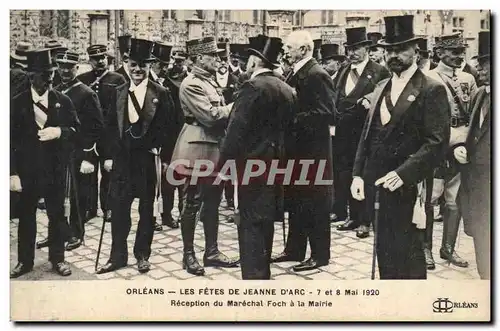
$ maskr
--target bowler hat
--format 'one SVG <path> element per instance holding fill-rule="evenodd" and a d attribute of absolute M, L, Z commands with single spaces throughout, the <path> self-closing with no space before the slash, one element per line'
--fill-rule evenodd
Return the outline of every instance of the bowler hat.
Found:
<path fill-rule="evenodd" d="M 457 33 L 455 33 L 448 35 L 439 36 L 435 38 L 435 42 L 436 48 L 449 49 L 455 49 L 460 48 L 458 49 L 466 48 L 467 46 L 460 32 Z"/>
<path fill-rule="evenodd" d="M 130 45 L 131 35 L 123 35 L 118 37 L 119 49 L 122 56 L 125 54 L 129 55 L 128 54 L 129 50 L 130 52 Z"/>
<path fill-rule="evenodd" d="M 32 49 L 33 45 L 29 42 L 23 41 L 21 41 L 17 43 L 16 48 L 11 54 L 11 59 L 22 63 L 25 64 L 27 60 L 26 53 L 27 52 Z"/>
<path fill-rule="evenodd" d="M 378 47 L 378 41 L 382 39 L 383 37 L 382 33 L 378 32 L 369 32 L 368 34 L 367 32 L 367 38 L 372 42 L 372 46 L 371 44 L 370 49 L 374 50 L 375 49 Z"/>
<path fill-rule="evenodd" d="M 477 58 L 478 60 L 484 58 L 490 57 L 491 47 L 491 40 L 490 31 L 480 31 L 478 35 L 478 51 Z"/>
<path fill-rule="evenodd" d="M 188 40 L 186 43 L 187 51 L 189 55 L 211 54 L 215 54 L 221 51 L 218 47 L 214 37 L 212 36 L 196 39 Z"/>
<path fill-rule="evenodd" d="M 154 61 L 155 59 L 152 54 L 154 43 L 151 41 L 144 39 L 131 38 L 130 43 L 130 47 L 129 58 L 135 61 L 141 62 L 142 61 Z"/>
<path fill-rule="evenodd" d="M 160 43 L 155 43 L 153 47 L 152 55 L 159 61 L 163 63 L 167 63 L 167 65 L 170 61 L 171 55 L 171 53 L 173 46 L 168 44 Z"/>
<path fill-rule="evenodd" d="M 280 38 L 273 37 L 269 37 L 264 35 L 259 35 L 250 39 L 250 42 L 248 50 L 248 55 L 254 55 L 258 57 L 268 63 L 276 67 L 280 66 L 279 65 L 279 57 L 282 51 L 283 43 Z"/>
<path fill-rule="evenodd" d="M 415 36 L 414 32 L 413 15 L 404 15 L 402 16 L 390 16 L 384 17 L 386 32 L 385 38 L 379 41 L 379 45 L 384 46 L 400 45 L 409 42 L 413 41 L 417 41 L 422 38 Z"/>
<path fill-rule="evenodd" d="M 326 60 L 332 58 L 337 61 L 341 61 L 345 59 L 344 55 L 339 54 L 339 48 L 340 48 L 339 44 L 325 44 L 321 45 L 321 56 L 322 60 Z"/>
<path fill-rule="evenodd" d="M 57 65 L 52 61 L 51 49 L 46 48 L 44 49 L 36 50 L 32 50 L 27 52 L 27 71 L 32 72 L 36 72 L 51 71 L 57 69 Z"/>
<path fill-rule="evenodd" d="M 79 60 L 79 54 L 74 52 L 66 51 L 62 53 L 58 53 L 56 56 L 56 62 L 59 63 L 78 64 Z"/>
<path fill-rule="evenodd" d="M 349 47 L 367 45 L 371 44 L 372 42 L 371 40 L 367 39 L 366 28 L 364 27 L 355 27 L 353 28 L 346 28 L 346 35 L 347 39 L 345 43 L 344 42 L 345 47 Z"/>
<path fill-rule="evenodd" d="M 94 44 L 96 45 L 91 45 L 91 46 L 87 48 L 87 52 L 89 56 L 89 57 L 93 57 L 98 56 L 107 55 L 107 47 L 106 45 L 98 44 Z"/>

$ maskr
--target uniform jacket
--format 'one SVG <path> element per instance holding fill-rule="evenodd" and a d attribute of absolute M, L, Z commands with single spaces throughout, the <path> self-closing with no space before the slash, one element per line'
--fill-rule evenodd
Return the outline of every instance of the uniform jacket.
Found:
<path fill-rule="evenodd" d="M 334 152 L 335 150 L 335 162 L 342 168 L 352 169 L 357 147 L 362 130 L 367 111 L 362 105 L 358 104 L 358 100 L 364 96 L 372 92 L 378 82 L 390 76 L 389 71 L 381 65 L 376 63 L 369 59 L 356 85 L 350 93 L 346 97 L 345 92 L 346 82 L 352 66 L 348 64 L 339 70 L 333 82 L 336 90 L 335 98 L 337 109 Z"/>
<path fill-rule="evenodd" d="M 228 117 L 231 110 L 229 105 L 225 105 L 223 96 L 218 92 L 216 83 L 214 80 L 213 75 L 198 67 L 194 66 L 191 72 L 182 82 L 180 86 L 179 97 L 186 123 L 183 127 L 180 133 L 175 146 L 172 158 L 172 162 L 180 159 L 189 161 L 189 166 L 177 166 L 176 171 L 180 174 L 188 176 L 191 175 L 195 160 L 203 159 L 207 159 L 214 163 L 214 165 L 218 163 L 220 145 L 224 136 Z"/>
<path fill-rule="evenodd" d="M 458 199 L 464 220 L 464 229 L 467 234 L 473 236 L 490 230 L 491 218 L 491 179 L 490 175 L 491 171 L 491 127 L 492 123 L 491 118 L 491 93 L 486 93 L 486 87 L 484 86 L 479 88 L 472 100 L 472 113 L 469 132 L 465 144 L 467 152 L 468 163 L 461 166 L 461 183 L 459 197 Z M 490 107 L 481 127 L 479 127 L 481 109 L 483 106 Z"/>
<path fill-rule="evenodd" d="M 22 186 L 28 183 L 33 184 L 33 180 L 38 177 L 46 181 L 53 189 L 56 182 L 57 193 L 63 194 L 63 187 L 70 153 L 74 147 L 74 140 L 78 133 L 80 125 L 76 111 L 70 99 L 58 91 L 50 90 L 48 94 L 48 115 L 44 128 L 61 127 L 61 136 L 57 139 L 44 142 L 39 141 L 38 132 L 40 128 L 35 121 L 35 116 L 31 88 L 15 96 L 11 101 L 10 114 L 10 174 L 20 176 Z"/>
<path fill-rule="evenodd" d="M 428 176 L 437 165 L 444 157 L 448 144 L 450 132 L 450 108 L 447 101 L 446 92 L 442 84 L 424 75 L 418 68 L 403 90 L 391 113 L 391 119 L 380 132 L 383 147 L 376 151 L 371 151 L 371 155 L 376 155 L 376 160 L 368 160 L 368 139 L 372 139 L 370 131 L 375 112 L 379 112 L 383 93 L 390 79 L 383 79 L 377 86 L 371 96 L 371 106 L 365 121 L 354 164 L 353 176 L 358 176 L 373 181 L 391 171 L 396 171 L 404 183 L 403 187 L 414 186 Z M 378 166 L 374 167 L 365 166 L 367 161 Z"/>
<path fill-rule="evenodd" d="M 122 66 L 119 67 L 115 72 L 123 76 L 127 82 L 130 82 L 130 78 L 126 71 L 125 70 L 125 69 L 122 64 Z"/>
<path fill-rule="evenodd" d="M 101 106 L 97 94 L 88 87 L 75 78 L 74 80 L 67 84 L 60 84 L 55 89 L 64 94 L 70 98 L 75 108 L 81 124 L 79 132 L 75 140 L 75 158 L 78 160 L 86 160 L 90 162 L 94 159 L 93 155 L 95 152 L 95 146 L 101 135 L 104 127 L 104 123 Z M 71 88 L 74 84 L 78 84 Z"/>
<path fill-rule="evenodd" d="M 29 79 L 27 74 L 23 69 L 19 68 L 12 68 L 14 69 L 10 69 L 10 94 L 11 98 L 26 90 L 27 89 L 29 89 L 30 85 Z"/>

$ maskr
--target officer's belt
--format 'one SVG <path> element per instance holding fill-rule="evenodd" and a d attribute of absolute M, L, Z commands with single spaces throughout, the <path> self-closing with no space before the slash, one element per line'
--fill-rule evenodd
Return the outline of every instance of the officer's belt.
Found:
<path fill-rule="evenodd" d="M 450 122 L 451 127 L 455 128 L 463 126 L 468 126 L 469 124 L 469 123 L 468 119 L 459 117 L 451 117 Z"/>

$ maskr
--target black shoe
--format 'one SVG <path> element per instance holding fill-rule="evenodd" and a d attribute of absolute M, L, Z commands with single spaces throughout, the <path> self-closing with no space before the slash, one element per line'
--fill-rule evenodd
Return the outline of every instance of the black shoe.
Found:
<path fill-rule="evenodd" d="M 110 272 L 117 270 L 126 266 L 126 263 L 119 263 L 109 262 L 100 268 L 96 271 L 96 274 L 102 274 Z"/>
<path fill-rule="evenodd" d="M 356 229 L 359 225 L 356 221 L 351 220 L 347 220 L 346 222 L 338 226 L 337 225 L 337 230 L 342 231 L 347 231 Z"/>
<path fill-rule="evenodd" d="M 365 225 L 360 225 L 356 231 L 356 236 L 359 238 L 365 238 L 369 237 L 369 227 Z"/>
<path fill-rule="evenodd" d="M 428 247 L 424 247 L 424 253 L 426 265 L 428 270 L 434 270 L 435 268 L 435 261 L 434 261 L 431 249 Z"/>
<path fill-rule="evenodd" d="M 49 243 L 48 238 L 42 240 L 37 242 L 36 244 L 36 248 L 39 249 L 46 247 L 50 246 L 49 245 Z"/>
<path fill-rule="evenodd" d="M 182 263 L 183 269 L 187 271 L 188 273 L 199 276 L 203 276 L 205 273 L 204 269 L 199 263 L 194 253 L 185 253 L 183 259 Z"/>
<path fill-rule="evenodd" d="M 85 217 L 85 221 L 87 222 L 92 219 L 96 217 L 97 217 L 97 211 L 87 211 Z"/>
<path fill-rule="evenodd" d="M 318 268 L 324 266 L 328 265 L 328 261 L 318 261 L 314 259 L 310 258 L 309 259 L 293 267 L 293 271 L 297 272 L 313 270 Z"/>
<path fill-rule="evenodd" d="M 60 262 L 53 264 L 53 270 L 57 273 L 62 276 L 68 276 L 72 274 L 70 267 L 68 263 L 64 261 L 63 261 L 61 262 Z"/>
<path fill-rule="evenodd" d="M 329 217 L 330 217 L 330 222 L 333 223 L 344 221 L 346 220 L 344 218 L 340 218 L 337 214 L 333 213 L 331 213 Z"/>
<path fill-rule="evenodd" d="M 67 243 L 65 249 L 67 251 L 71 251 L 81 246 L 82 244 L 82 240 L 75 237 L 72 237 Z"/>
<path fill-rule="evenodd" d="M 175 229 L 179 228 L 179 224 L 178 221 L 173 219 L 173 217 L 169 216 L 171 217 L 166 217 L 162 218 L 162 225 L 164 225 L 170 228 Z"/>
<path fill-rule="evenodd" d="M 231 259 L 224 254 L 220 252 L 217 252 L 217 253 L 209 257 L 204 256 L 203 261 L 205 267 L 216 267 L 231 268 L 238 267 L 239 265 L 239 260 L 237 259 Z"/>
<path fill-rule="evenodd" d="M 145 259 L 139 259 L 137 263 L 139 273 L 145 273 L 149 271 L 150 271 L 150 262 Z"/>
<path fill-rule="evenodd" d="M 10 277 L 11 279 L 20 277 L 21 276 L 32 271 L 33 269 L 33 265 L 29 266 L 23 263 L 19 263 L 11 270 L 10 275 Z"/>
<path fill-rule="evenodd" d="M 440 252 L 440 257 L 445 260 L 449 261 L 452 264 L 459 267 L 466 268 L 469 266 L 468 262 L 463 259 L 454 251 L 451 254 L 450 250 L 447 250 L 441 247 Z"/>
<path fill-rule="evenodd" d="M 37 208 L 41 210 L 45 210 L 46 208 L 45 202 L 44 200 L 40 200 L 37 204 Z"/>
<path fill-rule="evenodd" d="M 271 263 L 277 263 L 290 261 L 299 262 L 303 260 L 303 259 L 290 255 L 285 252 L 283 252 L 279 254 L 272 257 L 271 259 Z"/>
<path fill-rule="evenodd" d="M 154 230 L 157 231 L 162 231 L 163 229 L 161 224 L 155 222 Z"/>

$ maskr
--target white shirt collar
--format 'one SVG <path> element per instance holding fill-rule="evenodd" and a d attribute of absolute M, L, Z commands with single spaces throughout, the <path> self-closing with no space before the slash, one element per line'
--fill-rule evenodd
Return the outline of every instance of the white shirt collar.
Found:
<path fill-rule="evenodd" d="M 363 72 L 369 60 L 369 58 L 370 57 L 366 56 L 365 60 L 357 64 L 351 64 L 351 70 L 355 68 L 357 71 L 358 75 L 361 75 Z"/>
<path fill-rule="evenodd" d="M 294 74 L 298 72 L 311 58 L 312 60 L 312 56 L 308 56 L 294 64 L 294 66 L 293 70 Z"/>
<path fill-rule="evenodd" d="M 240 68 L 238 67 L 240 66 L 233 66 L 229 61 L 228 65 L 229 63 L 229 66 L 232 70 L 232 72 L 238 72 Z"/>
<path fill-rule="evenodd" d="M 462 72 L 467 64 L 466 60 L 465 62 L 464 60 L 461 65 L 460 69 Z"/>
<path fill-rule="evenodd" d="M 34 103 L 40 102 L 46 106 L 48 105 L 48 89 L 46 90 L 44 94 L 40 96 L 34 89 L 35 88 L 31 87 L 31 92 Z"/>
<path fill-rule="evenodd" d="M 393 72 L 392 79 L 393 80 L 401 82 L 407 81 L 406 82 L 410 80 L 410 78 L 414 75 L 418 68 L 417 64 L 415 63 L 413 63 L 408 69 L 402 72 L 399 76 L 394 73 Z"/>
<path fill-rule="evenodd" d="M 139 85 L 135 85 L 132 80 L 130 83 L 129 91 L 134 92 L 138 91 L 139 92 L 145 92 L 146 88 L 147 89 L 148 80 L 147 78 L 143 80 Z"/>
<path fill-rule="evenodd" d="M 260 68 L 253 72 L 250 78 L 251 79 L 252 79 L 258 75 L 262 73 L 268 72 L 272 72 L 273 71 L 267 68 Z"/>

